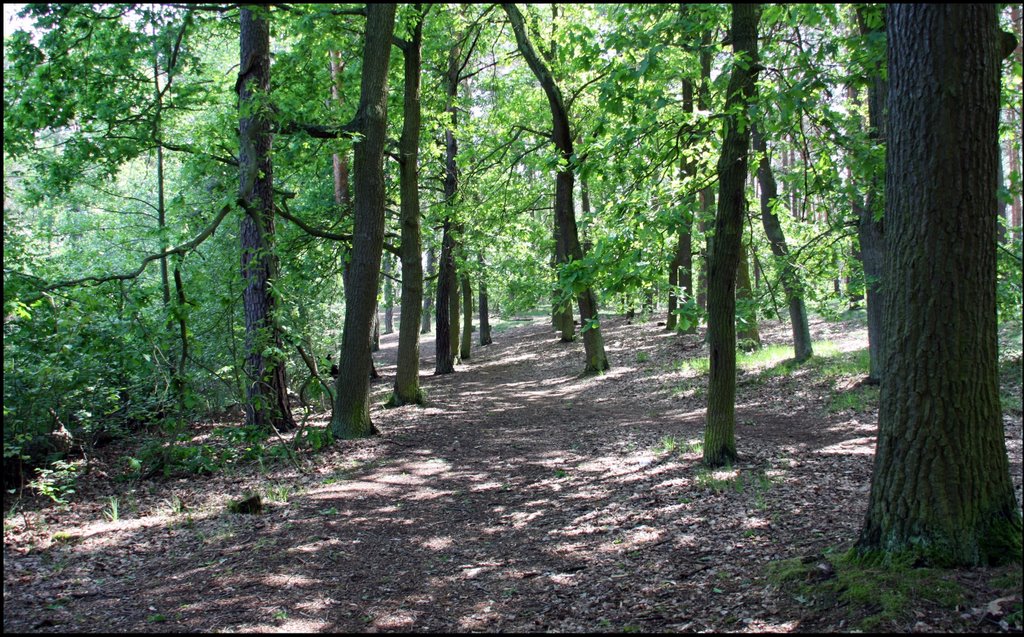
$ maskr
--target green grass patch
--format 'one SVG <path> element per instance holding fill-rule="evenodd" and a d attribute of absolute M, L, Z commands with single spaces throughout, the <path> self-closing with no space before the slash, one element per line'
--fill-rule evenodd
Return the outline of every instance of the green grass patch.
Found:
<path fill-rule="evenodd" d="M 914 622 L 914 611 L 924 607 L 954 612 L 965 597 L 964 591 L 955 580 L 955 572 L 940 569 L 912 567 L 908 560 L 893 559 L 889 565 L 882 565 L 858 558 L 852 551 L 844 554 L 829 554 L 777 561 L 768 565 L 767 574 L 769 582 L 790 594 L 797 602 L 824 612 L 842 609 L 854 630 L 871 632 L 902 631 L 905 626 Z"/>
<path fill-rule="evenodd" d="M 710 370 L 710 361 L 708 357 L 704 356 L 702 357 L 685 359 L 675 363 L 676 370 L 690 376 L 698 376 L 707 375 Z"/>
<path fill-rule="evenodd" d="M 879 386 L 862 385 L 846 391 L 836 393 L 831 398 L 827 408 L 831 413 L 848 410 L 860 413 L 875 411 L 879 407 Z"/>
<path fill-rule="evenodd" d="M 759 496 L 774 486 L 774 481 L 761 470 L 746 471 L 734 470 L 728 464 L 724 468 L 714 470 L 703 467 L 697 468 L 696 479 L 696 484 L 700 487 L 719 493 L 730 491 L 737 493 L 752 492 Z"/>

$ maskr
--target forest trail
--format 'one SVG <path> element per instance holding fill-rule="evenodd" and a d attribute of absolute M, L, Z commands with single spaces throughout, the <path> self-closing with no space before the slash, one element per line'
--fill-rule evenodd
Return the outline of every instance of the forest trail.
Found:
<path fill-rule="evenodd" d="M 374 408 L 373 418 L 382 435 L 303 457 L 304 474 L 283 463 L 262 475 L 256 470 L 142 484 L 129 496 L 126 485 L 107 480 L 65 514 L 37 515 L 5 544 L 4 629 L 22 630 L 377 632 L 381 631 L 741 631 L 840 630 L 833 617 L 815 617 L 766 582 L 768 561 L 849 547 L 864 517 L 874 445 L 875 416 L 868 397 L 868 408 L 837 409 L 828 397 L 865 391 L 843 375 L 811 377 L 807 369 L 772 376 L 772 363 L 739 373 L 737 409 L 738 464 L 727 470 L 711 472 L 700 466 L 706 379 L 679 363 L 705 353 L 699 337 L 669 334 L 652 322 L 632 325 L 613 317 L 603 323 L 611 372 L 582 378 L 582 343 L 560 344 L 543 318 L 495 334 L 493 346 L 473 347 L 473 358 L 449 376 L 433 377 L 433 339 L 423 338 L 421 376 L 428 407 Z M 855 322 L 812 324 L 814 340 L 832 339 L 830 359 L 840 360 L 864 347 L 865 332 Z M 377 365 L 383 377 L 372 385 L 375 405 L 381 405 L 393 382 L 396 334 L 383 337 Z M 228 514 L 224 504 L 249 488 L 261 489 L 267 501 L 263 515 Z M 101 515 L 105 497 L 116 489 L 136 503 L 137 511 L 110 522 Z M 1021 492 L 1020 415 L 1010 441 L 1011 473 Z M 767 342 L 784 343 L 786 325 L 770 324 L 763 334 Z"/>

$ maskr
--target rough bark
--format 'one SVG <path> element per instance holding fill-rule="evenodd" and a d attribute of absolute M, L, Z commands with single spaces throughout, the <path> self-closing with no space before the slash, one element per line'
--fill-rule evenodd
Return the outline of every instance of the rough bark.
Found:
<path fill-rule="evenodd" d="M 885 371 L 881 388 L 878 441 L 869 504 L 858 547 L 864 553 L 912 554 L 923 564 L 973 566 L 1021 560 L 1021 519 L 1010 476 L 999 400 L 996 309 L 996 195 L 1000 60 L 996 5 L 933 5 L 891 4 L 887 23 L 889 82 L 885 210 L 887 247 L 884 264 Z"/>
<path fill-rule="evenodd" d="M 423 299 L 423 273 L 421 257 L 421 229 L 418 175 L 418 152 L 421 123 L 421 97 L 422 35 L 423 21 L 421 5 L 417 3 L 415 7 L 418 16 L 409 39 L 402 47 L 404 59 L 404 118 L 399 150 L 401 209 L 401 265 L 402 271 L 401 308 L 396 373 L 392 402 L 396 405 L 423 403 L 423 398 L 418 379 L 419 363 L 419 333 Z M 426 319 L 429 330 L 429 315 Z"/>
<path fill-rule="evenodd" d="M 268 94 L 270 85 L 270 51 L 268 22 L 262 15 L 249 9 L 241 9 L 240 14 L 240 69 L 237 84 L 240 109 L 246 116 L 240 118 L 239 137 L 240 200 L 245 210 L 240 227 L 241 269 L 245 287 L 243 291 L 247 387 L 246 398 L 246 424 L 256 427 L 286 431 L 296 427 L 287 402 L 287 383 L 283 360 L 269 360 L 262 355 L 269 345 L 278 351 L 282 350 L 280 332 L 275 320 L 275 303 L 270 287 L 278 272 L 273 250 L 274 234 L 274 214 L 272 171 L 270 152 L 272 140 L 271 124 L 262 109 L 247 108 L 257 99 L 256 94 Z"/>
<path fill-rule="evenodd" d="M 736 459 L 735 427 L 736 349 L 735 316 L 735 295 L 737 267 L 742 254 L 742 230 L 746 204 L 744 188 L 747 171 L 747 151 L 751 130 L 746 115 L 754 96 L 754 82 L 758 60 L 757 29 L 760 13 L 760 4 L 733 4 L 730 34 L 735 53 L 748 62 L 735 65 L 728 85 L 722 151 L 718 166 L 720 193 L 716 218 L 714 239 L 708 265 L 708 338 L 710 364 L 707 417 L 704 441 L 703 462 L 710 466 L 720 466 Z"/>
<path fill-rule="evenodd" d="M 458 122 L 455 100 L 457 96 L 461 53 L 461 37 L 457 37 L 449 52 L 446 76 L 447 108 L 450 125 L 445 131 L 446 153 L 445 164 L 444 201 L 449 210 L 443 223 L 443 234 L 440 258 L 436 306 L 435 375 L 452 373 L 458 360 L 459 340 L 459 319 L 458 282 L 455 255 L 457 243 L 454 235 L 458 227 L 453 218 L 456 192 L 458 187 L 458 169 L 456 161 L 458 146 L 455 130 Z"/>
<path fill-rule="evenodd" d="M 545 92 L 552 115 L 554 143 L 565 162 L 564 167 L 556 173 L 556 188 L 555 211 L 560 240 L 564 242 L 567 260 L 579 260 L 583 258 L 582 248 L 580 244 L 573 203 L 573 192 L 574 180 L 573 165 L 575 160 L 572 137 L 567 109 L 560 90 L 546 65 L 539 57 L 528 37 L 522 15 L 513 3 L 502 5 L 512 25 L 518 47 Z M 602 372 L 610 367 L 605 351 L 599 321 L 596 295 L 589 286 L 577 294 L 586 360 L 584 372 Z"/>
<path fill-rule="evenodd" d="M 369 379 L 372 363 L 368 341 L 375 312 L 384 231 L 385 191 L 383 163 L 387 118 L 387 72 L 395 14 L 395 5 L 368 4 L 367 11 L 360 99 L 357 116 L 362 137 L 354 144 L 354 173 L 356 192 L 354 212 L 353 248 L 346 290 L 346 314 L 335 403 L 331 421 L 331 432 L 338 438 L 354 438 L 370 436 L 376 432 L 369 415 Z"/>
<path fill-rule="evenodd" d="M 752 142 L 754 151 L 760 155 L 757 173 L 761 188 L 760 199 L 761 220 L 773 254 L 781 267 L 781 282 L 787 301 L 793 337 L 794 357 L 798 363 L 810 358 L 813 353 L 805 303 L 803 299 L 803 286 L 794 263 L 790 256 L 780 221 L 774 210 L 778 197 L 778 187 L 771 168 L 766 142 L 759 128 L 755 124 L 752 128 Z"/>

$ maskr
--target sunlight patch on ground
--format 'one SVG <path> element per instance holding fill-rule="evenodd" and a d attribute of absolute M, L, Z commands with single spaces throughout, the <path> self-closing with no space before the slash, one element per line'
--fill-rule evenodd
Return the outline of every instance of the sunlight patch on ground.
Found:
<path fill-rule="evenodd" d="M 424 540 L 420 545 L 429 550 L 440 551 L 451 548 L 453 545 L 453 539 L 449 536 L 437 536 Z"/>
<path fill-rule="evenodd" d="M 313 587 L 319 584 L 319 580 L 296 574 L 271 574 L 261 578 L 263 583 L 267 584 L 276 588 L 282 588 L 286 589 L 298 586 L 303 586 L 309 588 Z"/>
<path fill-rule="evenodd" d="M 835 454 L 846 455 L 850 454 L 867 455 L 873 455 L 875 452 L 876 440 L 874 436 L 871 437 L 855 438 L 842 441 L 816 450 L 815 453 L 828 455 Z"/>

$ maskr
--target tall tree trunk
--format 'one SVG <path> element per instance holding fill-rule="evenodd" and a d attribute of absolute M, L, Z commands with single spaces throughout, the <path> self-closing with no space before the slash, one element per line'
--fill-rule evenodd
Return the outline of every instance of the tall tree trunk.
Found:
<path fill-rule="evenodd" d="M 552 267 L 555 273 L 555 286 L 552 292 L 553 305 L 552 310 L 552 322 L 554 327 L 560 334 L 560 342 L 566 343 L 573 342 L 575 335 L 574 320 L 571 303 L 559 304 L 558 300 L 562 295 L 558 281 L 560 268 L 567 262 L 566 247 L 564 239 L 564 232 L 560 229 L 558 216 L 556 212 L 553 216 L 553 233 L 555 249 Z"/>
<path fill-rule="evenodd" d="M 354 172 L 356 189 L 352 257 L 346 289 L 346 314 L 335 403 L 331 421 L 331 431 L 335 437 L 349 439 L 369 436 L 375 433 L 369 412 L 369 380 L 372 363 L 368 339 L 374 318 L 383 244 L 385 196 L 383 161 L 387 129 L 387 72 L 395 15 L 395 5 L 368 4 L 365 35 L 360 101 L 357 115 L 362 136 L 354 145 Z"/>
<path fill-rule="evenodd" d="M 436 281 L 434 262 L 435 264 L 433 248 L 427 242 L 426 249 L 427 262 L 426 269 L 426 276 L 424 280 L 423 299 L 422 316 L 420 330 L 421 335 L 431 332 L 431 324 L 430 313 L 433 301 L 433 291 L 431 287 L 430 281 Z"/>
<path fill-rule="evenodd" d="M 705 238 L 705 246 L 701 254 L 701 267 L 698 275 L 697 292 L 697 305 L 702 312 L 707 310 L 707 279 L 708 261 L 711 251 L 711 240 L 709 232 L 713 218 L 715 205 L 715 196 L 713 186 L 707 186 L 699 192 L 700 208 L 700 214 L 698 227 Z M 700 54 L 701 77 L 697 92 L 697 106 L 702 112 L 710 108 L 710 93 L 712 54 L 710 45 L 712 34 L 709 29 L 702 36 L 702 50 Z"/>
<path fill-rule="evenodd" d="M 439 270 L 436 286 L 435 319 L 435 375 L 453 373 L 455 361 L 452 351 L 451 308 L 450 300 L 453 293 L 452 279 L 454 278 L 454 239 L 452 235 L 452 222 L 446 218 L 443 223 Z"/>
<path fill-rule="evenodd" d="M 393 314 L 394 308 L 394 303 L 393 282 L 390 276 L 392 268 L 391 265 L 392 260 L 389 254 L 382 254 L 383 260 L 382 268 L 384 292 L 384 311 L 385 313 L 383 334 L 387 335 L 394 332 Z"/>
<path fill-rule="evenodd" d="M 678 220 L 677 242 L 669 267 L 669 287 L 666 330 L 675 331 L 678 319 L 677 312 L 679 298 L 677 294 L 682 293 L 682 298 L 685 302 L 693 297 L 692 254 L 692 234 L 696 197 L 689 195 L 683 199 Z M 693 83 L 689 80 L 682 80 L 682 90 L 683 112 L 693 115 L 694 109 L 694 96 Z M 683 157 L 680 161 L 680 176 L 684 179 L 695 172 L 695 162 Z M 689 334 L 695 333 L 697 324 L 688 317 L 683 332 Z"/>
<path fill-rule="evenodd" d="M 861 552 L 909 553 L 923 563 L 945 566 L 975 566 L 1021 560 L 1021 519 L 1010 475 L 999 398 L 996 307 L 996 219 L 1000 58 L 996 5 L 955 4 L 941 5 L 890 4 L 888 22 L 889 125 L 885 201 L 887 246 L 884 267 L 885 372 L 881 388 L 878 441 L 868 510 L 858 544 Z"/>
<path fill-rule="evenodd" d="M 478 262 L 480 266 L 479 303 L 479 317 L 480 323 L 479 344 L 482 346 L 492 344 L 491 330 L 489 322 L 489 313 L 485 265 L 482 254 L 478 253 Z"/>
<path fill-rule="evenodd" d="M 739 340 L 744 341 L 744 346 L 749 349 L 760 349 L 761 341 L 759 333 L 756 302 L 753 296 L 749 272 L 749 246 L 744 242 L 741 246 L 741 253 L 737 269 L 737 284 L 736 288 L 737 304 L 741 309 L 737 317 L 737 336 Z"/>
<path fill-rule="evenodd" d="M 708 340 L 710 361 L 707 418 L 704 440 L 703 462 L 710 466 L 721 466 L 737 458 L 734 430 L 736 349 L 735 318 L 735 291 L 737 267 L 742 254 L 742 230 L 746 204 L 744 188 L 747 171 L 747 152 L 750 136 L 750 129 L 746 114 L 754 96 L 754 81 L 758 62 L 757 31 L 760 14 L 760 4 L 733 4 L 730 34 L 736 56 L 744 57 L 747 63 L 734 65 L 728 86 L 722 152 L 718 165 L 720 194 L 709 263 L 708 290 Z"/>
<path fill-rule="evenodd" d="M 401 261 L 402 273 L 401 308 L 395 385 L 391 401 L 393 405 L 422 404 L 423 398 L 418 379 L 420 354 L 419 349 L 420 320 L 423 300 L 423 273 L 421 257 L 421 227 L 418 182 L 418 152 L 421 123 L 421 99 L 422 33 L 423 23 L 422 4 L 416 3 L 415 8 L 417 15 L 410 39 L 403 44 L 404 68 L 404 118 L 399 151 L 401 206 Z M 425 315 L 426 325 L 429 331 L 429 315 Z"/>
<path fill-rule="evenodd" d="M 787 300 L 793 337 L 794 357 L 798 363 L 810 358 L 813 353 L 805 303 L 803 299 L 803 285 L 794 263 L 790 256 L 780 221 L 775 213 L 775 207 L 778 201 L 778 188 L 772 171 L 766 143 L 759 127 L 755 125 L 752 129 L 754 151 L 760 155 L 757 173 L 761 188 L 760 199 L 760 207 L 762 223 L 772 251 L 781 267 L 781 281 Z"/>
<path fill-rule="evenodd" d="M 444 186 L 444 201 L 447 211 L 443 226 L 443 233 L 437 289 L 436 314 L 436 333 L 435 346 L 436 352 L 435 375 L 452 373 L 458 360 L 459 340 L 459 317 L 458 283 L 455 254 L 458 245 L 455 237 L 458 227 L 453 218 L 456 192 L 458 187 L 458 169 L 456 161 L 458 146 L 455 130 L 458 122 L 456 105 L 462 49 L 461 44 L 462 38 L 460 34 L 449 51 L 446 76 L 447 108 L 450 125 L 445 131 L 446 149 L 446 170 Z"/>
<path fill-rule="evenodd" d="M 882 348 L 885 341 L 885 327 L 883 320 L 882 270 L 886 246 L 882 213 L 881 180 L 877 172 L 868 177 L 864 205 L 858 207 L 858 236 L 865 279 L 869 351 L 869 370 L 868 383 L 879 384 L 884 374 Z M 887 137 L 885 107 L 887 97 L 888 83 L 883 77 L 881 67 L 875 67 L 872 72 L 868 85 L 868 114 L 869 120 L 868 137 L 875 143 L 882 144 Z M 861 35 L 867 36 L 871 34 L 866 12 L 872 9 L 858 6 L 857 14 Z M 881 11 L 882 24 L 881 31 L 884 33 L 887 9 L 883 6 L 873 10 Z"/>
<path fill-rule="evenodd" d="M 471 359 L 472 332 L 473 328 L 472 321 L 473 300 L 470 279 L 468 273 L 464 271 L 461 276 L 463 324 L 461 340 L 460 356 L 463 361 Z"/>
<path fill-rule="evenodd" d="M 567 259 L 580 260 L 584 256 L 579 241 L 573 202 L 574 166 L 576 161 L 567 110 L 561 92 L 547 67 L 538 56 L 526 33 L 525 25 L 521 14 L 513 3 L 502 5 L 512 25 L 519 49 L 544 90 L 552 113 L 554 142 L 565 162 L 565 168 L 556 173 L 556 198 L 555 211 L 560 238 L 565 244 Z M 577 297 L 586 359 L 585 372 L 602 372 L 610 367 L 605 351 L 600 328 L 596 296 L 588 285 Z"/>
<path fill-rule="evenodd" d="M 240 180 L 239 199 L 245 209 L 240 228 L 242 278 L 246 283 L 243 293 L 246 334 L 245 342 L 247 386 L 246 423 L 251 426 L 282 431 L 296 427 L 287 402 L 287 385 L 284 360 L 266 359 L 262 353 L 270 346 L 281 352 L 282 343 L 275 315 L 275 302 L 270 288 L 278 273 L 274 250 L 274 205 L 270 151 L 272 139 L 270 123 L 263 111 L 249 106 L 269 92 L 270 53 L 269 26 L 266 19 L 249 9 L 241 9 L 240 14 L 240 69 L 237 87 L 241 114 L 239 129 L 239 158 Z"/>

